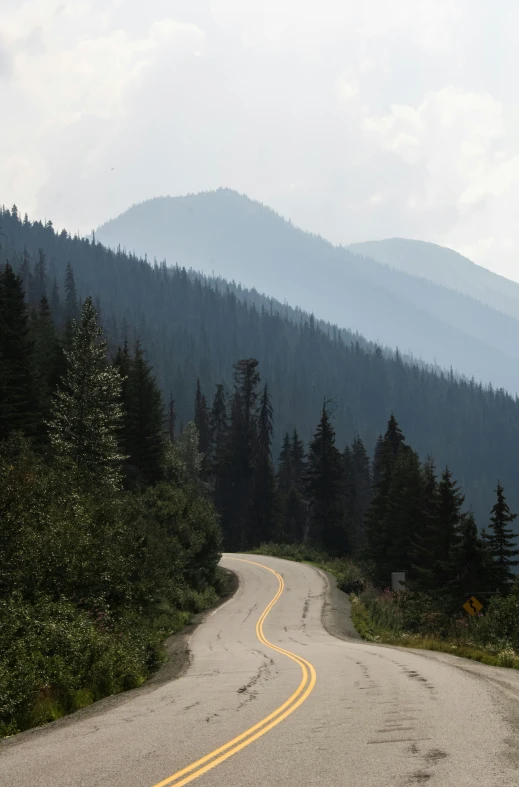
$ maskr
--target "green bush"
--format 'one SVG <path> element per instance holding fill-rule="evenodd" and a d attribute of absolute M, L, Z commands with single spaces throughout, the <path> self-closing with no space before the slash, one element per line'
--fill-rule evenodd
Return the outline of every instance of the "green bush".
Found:
<path fill-rule="evenodd" d="M 217 601 L 217 588 L 227 587 L 217 567 L 220 555 L 220 530 L 214 509 L 202 490 L 189 484 L 162 483 L 139 494 L 122 492 L 94 496 L 74 486 L 74 480 L 64 466 L 49 466 L 33 452 L 28 442 L 16 436 L 0 444 L 0 668 L 0 737 L 50 721 L 100 698 L 140 685 L 157 667 L 163 657 L 163 639 L 186 625 L 192 615 Z"/>

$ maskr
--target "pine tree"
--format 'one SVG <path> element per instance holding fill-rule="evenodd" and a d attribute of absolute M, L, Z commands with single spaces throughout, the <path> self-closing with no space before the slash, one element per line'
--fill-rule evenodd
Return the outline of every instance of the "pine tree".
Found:
<path fill-rule="evenodd" d="M 372 499 L 372 478 L 370 461 L 362 439 L 357 435 L 354 439 L 351 450 L 351 462 L 350 479 L 348 492 L 349 498 L 349 517 L 351 529 L 351 545 L 352 551 L 359 555 L 365 547 L 366 543 L 365 521 Z"/>
<path fill-rule="evenodd" d="M 294 488 L 302 495 L 304 495 L 306 467 L 306 455 L 304 443 L 299 437 L 299 434 L 295 428 L 292 435 L 291 462 Z"/>
<path fill-rule="evenodd" d="M 496 502 L 491 511 L 490 531 L 488 542 L 493 560 L 491 580 L 494 588 L 500 592 L 507 592 L 514 577 L 513 568 L 519 564 L 519 560 L 516 559 L 519 554 L 516 541 L 516 535 L 509 526 L 517 518 L 517 514 L 511 512 L 506 500 L 502 484 L 498 482 L 496 490 Z"/>
<path fill-rule="evenodd" d="M 278 510 L 274 470 L 272 461 L 271 446 L 273 427 L 273 410 L 267 384 L 265 384 L 260 401 L 257 418 L 257 433 L 251 501 L 251 528 L 250 545 L 254 546 L 271 541 L 274 535 L 277 535 L 277 523 Z"/>
<path fill-rule="evenodd" d="M 410 450 L 405 443 L 405 439 L 393 414 L 388 421 L 386 432 L 383 438 L 378 440 L 375 451 L 373 467 L 373 498 L 365 517 L 366 535 L 366 546 L 365 557 L 373 563 L 375 579 L 378 584 L 387 586 L 389 583 L 388 570 L 400 570 L 388 566 L 388 557 L 391 546 L 391 536 L 386 530 L 386 516 L 394 465 L 400 453 Z"/>
<path fill-rule="evenodd" d="M 388 421 L 387 430 L 384 437 L 384 443 L 386 447 L 389 447 L 391 453 L 394 458 L 396 458 L 405 442 L 405 438 L 395 417 L 392 413 Z"/>
<path fill-rule="evenodd" d="M 33 336 L 34 356 L 33 370 L 36 394 L 36 402 L 37 424 L 36 433 L 39 442 L 46 444 L 48 436 L 46 424 L 51 415 L 52 399 L 61 377 L 66 372 L 66 359 L 55 328 L 47 298 L 44 296 L 41 300 L 39 310 L 33 317 L 31 327 Z"/>
<path fill-rule="evenodd" d="M 326 401 L 322 406 L 321 418 L 313 439 L 310 444 L 306 474 L 306 491 L 310 508 L 310 534 L 311 540 L 322 545 L 331 554 L 346 554 L 348 543 L 344 519 L 343 498 L 343 468 L 342 457 L 335 444 L 335 432 L 332 426 L 327 408 Z"/>
<path fill-rule="evenodd" d="M 286 432 L 278 463 L 277 482 L 279 517 L 279 534 L 275 539 L 288 543 L 302 543 L 305 537 L 307 521 L 307 506 L 304 498 L 305 476 L 305 454 L 304 445 L 300 439 L 296 429 L 291 436 Z"/>
<path fill-rule="evenodd" d="M 382 435 L 379 435 L 376 442 L 374 452 L 372 467 L 372 475 L 374 488 L 377 488 L 381 481 L 384 473 L 383 461 L 384 453 L 384 439 Z"/>
<path fill-rule="evenodd" d="M 199 437 L 199 450 L 207 457 L 210 445 L 210 420 L 205 395 L 202 394 L 199 379 L 197 379 L 197 383 L 195 400 L 194 421 Z"/>
<path fill-rule="evenodd" d="M 64 312 L 66 321 L 77 320 L 79 315 L 79 307 L 73 270 L 70 262 L 67 261 L 65 277 L 65 293 Z"/>
<path fill-rule="evenodd" d="M 170 392 L 170 396 L 168 410 L 168 435 L 171 443 L 175 443 L 176 410 L 175 405 L 175 400 L 173 396 L 172 392 Z"/>
<path fill-rule="evenodd" d="M 56 278 L 53 279 L 49 304 L 54 324 L 56 327 L 61 328 L 63 321 L 62 307 L 58 284 Z"/>
<path fill-rule="evenodd" d="M 230 423 L 226 443 L 225 459 L 220 469 L 219 478 L 219 504 L 225 541 L 229 548 L 241 549 L 251 541 L 249 513 L 257 439 L 257 429 L 256 410 L 258 394 L 259 374 L 257 370 L 258 362 L 254 359 L 243 359 L 234 364 L 234 392 L 231 404 Z"/>
<path fill-rule="evenodd" d="M 209 416 L 210 434 L 209 461 L 209 471 L 210 475 L 214 476 L 218 475 L 218 470 L 222 465 L 226 444 L 228 430 L 227 409 L 224 388 L 223 384 L 216 384 L 216 390 Z"/>
<path fill-rule="evenodd" d="M 41 247 L 38 252 L 38 259 L 35 266 L 30 296 L 30 304 L 36 306 L 40 303 L 42 298 L 47 296 L 47 274 L 46 257 Z"/>
<path fill-rule="evenodd" d="M 438 518 L 438 484 L 433 460 L 429 457 L 423 467 L 423 489 L 422 520 L 421 527 L 413 536 L 411 548 L 411 569 L 410 586 L 418 592 L 431 593 L 437 589 L 438 585 L 440 564 L 445 558 Z"/>
<path fill-rule="evenodd" d="M 485 592 L 488 579 L 488 572 L 489 564 L 487 551 L 482 540 L 478 535 L 478 531 L 473 513 L 466 513 L 461 518 L 456 541 L 451 551 L 450 569 L 451 577 L 449 588 L 453 600 L 452 607 L 456 608 L 469 597 L 480 592 Z"/>
<path fill-rule="evenodd" d="M 30 337 L 28 313 L 24 299 L 23 286 L 20 279 L 8 263 L 0 272 L 0 439 L 5 438 L 11 431 L 20 430 L 27 435 L 33 435 L 35 427 L 36 394 L 32 363 L 34 347 Z"/>
<path fill-rule="evenodd" d="M 21 280 L 26 303 L 32 302 L 31 295 L 32 275 L 29 254 L 25 246 L 22 255 L 22 260 L 19 271 L 19 275 Z"/>
<path fill-rule="evenodd" d="M 454 551 L 458 546 L 463 516 L 462 507 L 466 497 L 461 493 L 458 485 L 453 479 L 449 469 L 445 468 L 438 485 L 438 517 L 437 521 L 438 535 L 438 553 L 440 557 L 437 570 L 437 584 L 436 588 L 440 594 L 449 595 L 450 584 L 452 577 L 452 556 Z"/>
<path fill-rule="evenodd" d="M 417 533 L 421 532 L 423 527 L 423 498 L 424 494 L 422 469 L 417 454 L 409 448 L 404 451 L 400 451 L 397 455 L 392 469 L 383 527 L 387 541 L 387 553 L 377 567 L 385 577 L 389 586 L 392 571 L 403 571 L 410 572 L 412 561 L 412 542 Z"/>
<path fill-rule="evenodd" d="M 284 437 L 282 446 L 278 460 L 277 485 L 280 496 L 283 500 L 288 494 L 293 485 L 293 480 L 294 476 L 292 462 L 292 447 L 289 433 L 287 432 Z"/>
<path fill-rule="evenodd" d="M 106 363 L 106 342 L 101 339 L 102 332 L 97 323 L 95 310 L 91 298 L 87 298 L 82 309 L 81 322 L 73 325 L 71 348 L 67 353 L 67 372 L 53 400 L 52 417 L 49 423 L 49 434 L 54 455 L 59 459 L 69 462 L 75 471 L 78 484 L 94 491 L 119 488 L 121 475 L 120 466 L 122 457 L 118 445 L 117 433 L 121 423 L 122 413 L 120 404 L 121 380 L 118 371 Z"/>
<path fill-rule="evenodd" d="M 122 433 L 124 450 L 128 457 L 125 464 L 126 482 L 129 486 L 142 484 L 146 485 L 156 483 L 162 478 L 164 457 L 164 437 L 163 433 L 164 419 L 163 407 L 161 394 L 151 368 L 144 355 L 140 342 L 136 341 L 133 358 L 125 358 L 123 353 L 123 363 L 120 367 L 122 372 L 127 374 L 127 383 L 123 383 L 124 426 Z"/>

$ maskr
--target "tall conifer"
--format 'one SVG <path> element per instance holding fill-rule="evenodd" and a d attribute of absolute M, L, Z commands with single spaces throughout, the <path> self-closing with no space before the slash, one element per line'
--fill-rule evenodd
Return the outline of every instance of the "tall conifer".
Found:
<path fill-rule="evenodd" d="M 118 445 L 118 430 L 121 424 L 122 414 L 120 402 L 121 380 L 118 371 L 106 363 L 106 342 L 101 339 L 102 331 L 96 322 L 96 313 L 91 299 L 87 298 L 82 309 L 81 322 L 73 325 L 71 348 L 67 352 L 67 372 L 54 398 L 49 426 L 50 440 L 55 456 L 70 463 L 75 471 L 77 482 L 93 491 L 105 488 L 115 489 L 119 487 L 121 478 L 120 465 L 122 457 Z"/>

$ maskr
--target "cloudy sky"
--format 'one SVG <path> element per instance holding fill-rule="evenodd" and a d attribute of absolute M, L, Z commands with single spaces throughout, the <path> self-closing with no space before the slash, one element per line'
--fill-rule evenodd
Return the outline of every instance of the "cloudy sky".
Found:
<path fill-rule="evenodd" d="M 87 231 L 136 202 L 162 194 L 174 195 L 228 186 L 264 202 L 299 225 L 341 243 L 396 236 L 418 238 L 448 245 L 495 271 L 519 280 L 519 93 L 516 86 L 519 69 L 519 3 L 515 0 L 339 0 L 38 0 L 0 0 L 0 201 L 73 230 Z"/>

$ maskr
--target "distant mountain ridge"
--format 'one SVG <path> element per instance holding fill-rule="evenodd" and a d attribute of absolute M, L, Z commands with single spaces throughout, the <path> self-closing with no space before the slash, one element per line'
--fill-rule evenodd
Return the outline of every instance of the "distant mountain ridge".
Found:
<path fill-rule="evenodd" d="M 519 320 L 519 284 L 487 269 L 475 263 L 452 249 L 424 241 L 399 238 L 391 238 L 384 240 L 350 244 L 345 247 L 356 254 L 369 257 L 394 269 L 423 278 L 476 299 Z"/>
<path fill-rule="evenodd" d="M 221 190 L 182 197 L 159 197 L 134 206 L 120 216 L 100 227 L 96 233 L 98 240 L 113 248 L 122 247 L 140 254 L 235 281 L 315 314 L 319 318 L 361 334 L 368 340 L 399 349 L 429 363 L 457 370 L 466 376 L 516 393 L 519 389 L 519 322 L 513 315 L 513 300 L 505 313 L 475 297 L 444 286 L 439 273 L 437 283 L 403 270 L 397 270 L 399 253 L 394 243 L 379 242 L 374 252 L 387 257 L 382 262 L 345 248 L 336 247 L 322 238 L 300 230 L 268 208 L 230 190 Z M 469 270 L 479 267 L 467 260 L 462 264 Z M 457 277 L 464 277 L 460 266 Z M 400 265 L 409 267 L 411 263 L 404 261 Z M 477 285 L 468 283 L 467 291 Z M 363 244 L 364 255 L 369 249 Z"/>
<path fill-rule="evenodd" d="M 108 250 L 96 240 L 55 232 L 51 223 L 21 221 L 17 213 L 0 208 L 1 239 L 0 266 L 9 260 L 24 278 L 32 305 L 37 305 L 41 292 L 47 293 L 59 324 L 63 324 L 68 263 L 72 265 L 79 298 L 91 295 L 98 308 L 112 353 L 127 339 L 131 345 L 139 337 L 167 402 L 173 394 L 177 427 L 193 418 L 197 379 L 210 402 L 219 382 L 228 393 L 233 387 L 232 366 L 240 358 L 257 358 L 263 381 L 268 382 L 274 409 L 273 455 L 277 457 L 285 433 L 297 428 L 306 444 L 313 434 L 324 399 L 331 399 L 338 445 L 342 448 L 359 434 L 371 454 L 391 412 L 396 414 L 405 436 L 423 459 L 432 454 L 439 471 L 448 464 L 466 496 L 466 505 L 474 510 L 481 526 L 487 524 L 497 478 L 504 483 L 512 510 L 519 509 L 519 494 L 516 483 L 519 470 L 519 400 L 497 391 L 404 361 L 398 353 L 385 353 L 350 334 L 347 340 L 331 325 L 320 325 L 319 320 L 251 292 L 243 293 L 233 282 L 208 281 L 177 267 L 150 264 L 133 256 Z"/>

